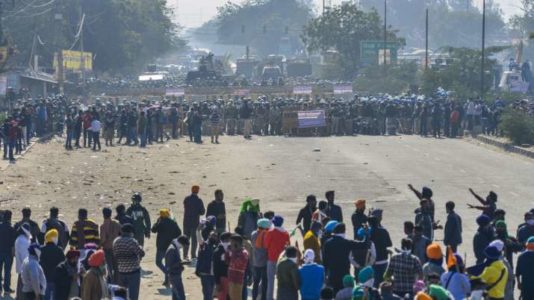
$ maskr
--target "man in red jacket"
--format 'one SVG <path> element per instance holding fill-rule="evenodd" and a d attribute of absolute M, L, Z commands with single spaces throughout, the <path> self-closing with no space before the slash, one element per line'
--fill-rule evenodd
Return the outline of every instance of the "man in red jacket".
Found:
<path fill-rule="evenodd" d="M 87 147 L 91 147 L 92 139 L 92 134 L 90 130 L 92 120 L 92 116 L 88 109 L 83 115 L 82 119 L 83 125 L 83 127 L 84 148 Z"/>
<path fill-rule="evenodd" d="M 242 300 L 244 280 L 245 276 L 245 272 L 248 264 L 249 253 L 244 249 L 243 244 L 243 238 L 239 235 L 232 235 L 230 239 L 230 248 L 225 255 L 225 259 L 228 265 L 228 292 L 230 299 L 235 300 Z"/>
<path fill-rule="evenodd" d="M 271 220 L 274 226 L 271 230 L 266 233 L 264 245 L 267 250 L 268 255 L 267 270 L 267 279 L 268 283 L 267 288 L 267 300 L 273 300 L 274 288 L 274 283 L 276 272 L 276 266 L 280 255 L 284 250 L 286 246 L 290 244 L 289 236 L 288 232 L 282 227 L 284 221 L 283 217 L 277 215 Z"/>

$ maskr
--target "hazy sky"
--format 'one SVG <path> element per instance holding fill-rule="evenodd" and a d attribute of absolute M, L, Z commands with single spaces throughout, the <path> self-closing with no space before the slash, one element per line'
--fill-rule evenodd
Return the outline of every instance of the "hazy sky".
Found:
<path fill-rule="evenodd" d="M 176 19 L 182 26 L 189 27 L 195 27 L 200 25 L 212 18 L 216 13 L 216 7 L 228 2 L 225 0 L 168 0 L 169 6 L 174 8 Z M 518 12 L 517 3 L 518 5 L 519 0 L 493 0 L 500 5 L 507 17 Z M 314 0 L 318 7 L 323 0 Z M 340 3 L 342 0 L 331 0 L 333 4 Z M 482 3 L 482 0 L 475 0 L 478 4 Z M 244 0 L 234 0 L 231 2 L 240 2 Z"/>

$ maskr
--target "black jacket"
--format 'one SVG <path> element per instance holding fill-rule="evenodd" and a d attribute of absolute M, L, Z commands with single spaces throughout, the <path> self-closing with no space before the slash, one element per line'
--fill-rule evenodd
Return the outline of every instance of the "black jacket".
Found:
<path fill-rule="evenodd" d="M 169 218 L 159 218 L 153 226 L 151 230 L 153 233 L 157 233 L 156 244 L 157 250 L 166 251 L 170 244 L 171 244 L 172 240 L 180 236 L 182 232 L 177 223 L 173 220 Z"/>
<path fill-rule="evenodd" d="M 341 207 L 335 204 L 329 204 L 327 208 L 326 213 L 332 220 L 335 220 L 341 223 L 342 221 L 343 223 L 343 219 Z"/>
<path fill-rule="evenodd" d="M 223 201 L 219 201 L 213 200 L 213 201 L 209 203 L 207 207 L 206 216 L 212 216 L 216 217 L 216 227 L 219 233 L 220 232 L 224 232 L 226 229 L 226 217 L 225 204 Z"/>
<path fill-rule="evenodd" d="M 359 228 L 363 227 L 363 224 L 367 223 L 367 219 L 368 219 L 364 212 L 360 212 L 356 211 L 352 214 L 351 219 L 352 223 L 354 232 L 354 239 L 356 239 L 357 232 Z"/>
<path fill-rule="evenodd" d="M 191 228 L 196 229 L 199 224 L 199 217 L 205 214 L 205 210 L 203 202 L 201 198 L 199 198 L 197 194 L 192 194 L 184 199 L 184 215 L 183 219 L 184 229 Z"/>
<path fill-rule="evenodd" d="M 485 228 L 479 228 L 475 235 L 473 239 L 473 246 L 474 252 L 476 259 L 476 263 L 479 264 L 483 262 L 486 258 L 484 251 L 487 246 L 496 238 L 495 233 L 493 227 L 489 227 Z"/>
<path fill-rule="evenodd" d="M 349 256 L 352 251 L 355 250 L 366 247 L 366 244 L 353 241 L 334 235 L 331 239 L 328 240 L 324 246 L 324 253 L 323 262 L 328 280 L 331 286 L 337 291 L 343 288 L 342 280 L 345 275 L 350 274 L 350 263 Z"/>
<path fill-rule="evenodd" d="M 215 279 L 215 283 L 219 284 L 220 282 L 221 277 L 227 277 L 228 266 L 225 261 L 224 259 L 224 255 L 226 251 L 222 245 L 219 245 L 213 254 L 213 270 Z"/>
<path fill-rule="evenodd" d="M 15 229 L 12 227 L 10 223 L 6 222 L 2 222 L 1 224 L 0 222 L 0 236 L 2 240 L 0 244 L 0 253 L 4 254 L 8 254 L 11 255 L 13 250 L 14 244 L 17 237 L 17 233 Z"/>
<path fill-rule="evenodd" d="M 444 229 L 444 245 L 454 245 L 456 246 L 462 244 L 462 221 L 459 215 L 454 212 L 448 214 Z"/>
<path fill-rule="evenodd" d="M 66 261 L 64 261 L 57 266 L 55 270 L 55 280 L 54 278 L 55 285 L 54 300 L 68 300 L 69 295 L 72 281 L 76 274 L 76 267 L 70 267 Z"/>
<path fill-rule="evenodd" d="M 62 249 L 58 246 L 53 243 L 48 243 L 41 248 L 40 264 L 44 272 L 47 281 L 52 281 L 55 277 L 56 268 L 59 264 L 65 260 L 65 256 Z"/>

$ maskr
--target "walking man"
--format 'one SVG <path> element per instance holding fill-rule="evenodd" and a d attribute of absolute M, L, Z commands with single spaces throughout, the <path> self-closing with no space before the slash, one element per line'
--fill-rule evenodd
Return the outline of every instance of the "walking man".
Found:
<path fill-rule="evenodd" d="M 194 185 L 191 190 L 192 193 L 184 199 L 184 218 L 183 223 L 184 233 L 191 241 L 191 255 L 192 259 L 196 259 L 197 242 L 197 238 L 196 231 L 198 227 L 199 223 L 199 218 L 205 214 L 205 210 L 204 205 L 202 199 L 198 197 L 200 187 L 198 185 Z M 184 247 L 184 259 L 188 260 L 189 250 L 189 244 Z"/>

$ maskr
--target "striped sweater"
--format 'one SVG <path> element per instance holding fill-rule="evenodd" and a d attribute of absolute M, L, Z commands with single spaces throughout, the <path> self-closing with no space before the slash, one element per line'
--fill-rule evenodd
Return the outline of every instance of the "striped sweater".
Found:
<path fill-rule="evenodd" d="M 79 220 L 75 222 L 72 228 L 71 233 L 70 245 L 78 249 L 82 249 L 86 244 L 90 243 L 94 243 L 98 245 L 100 240 L 99 235 L 99 226 L 93 221 L 89 219 Z"/>

